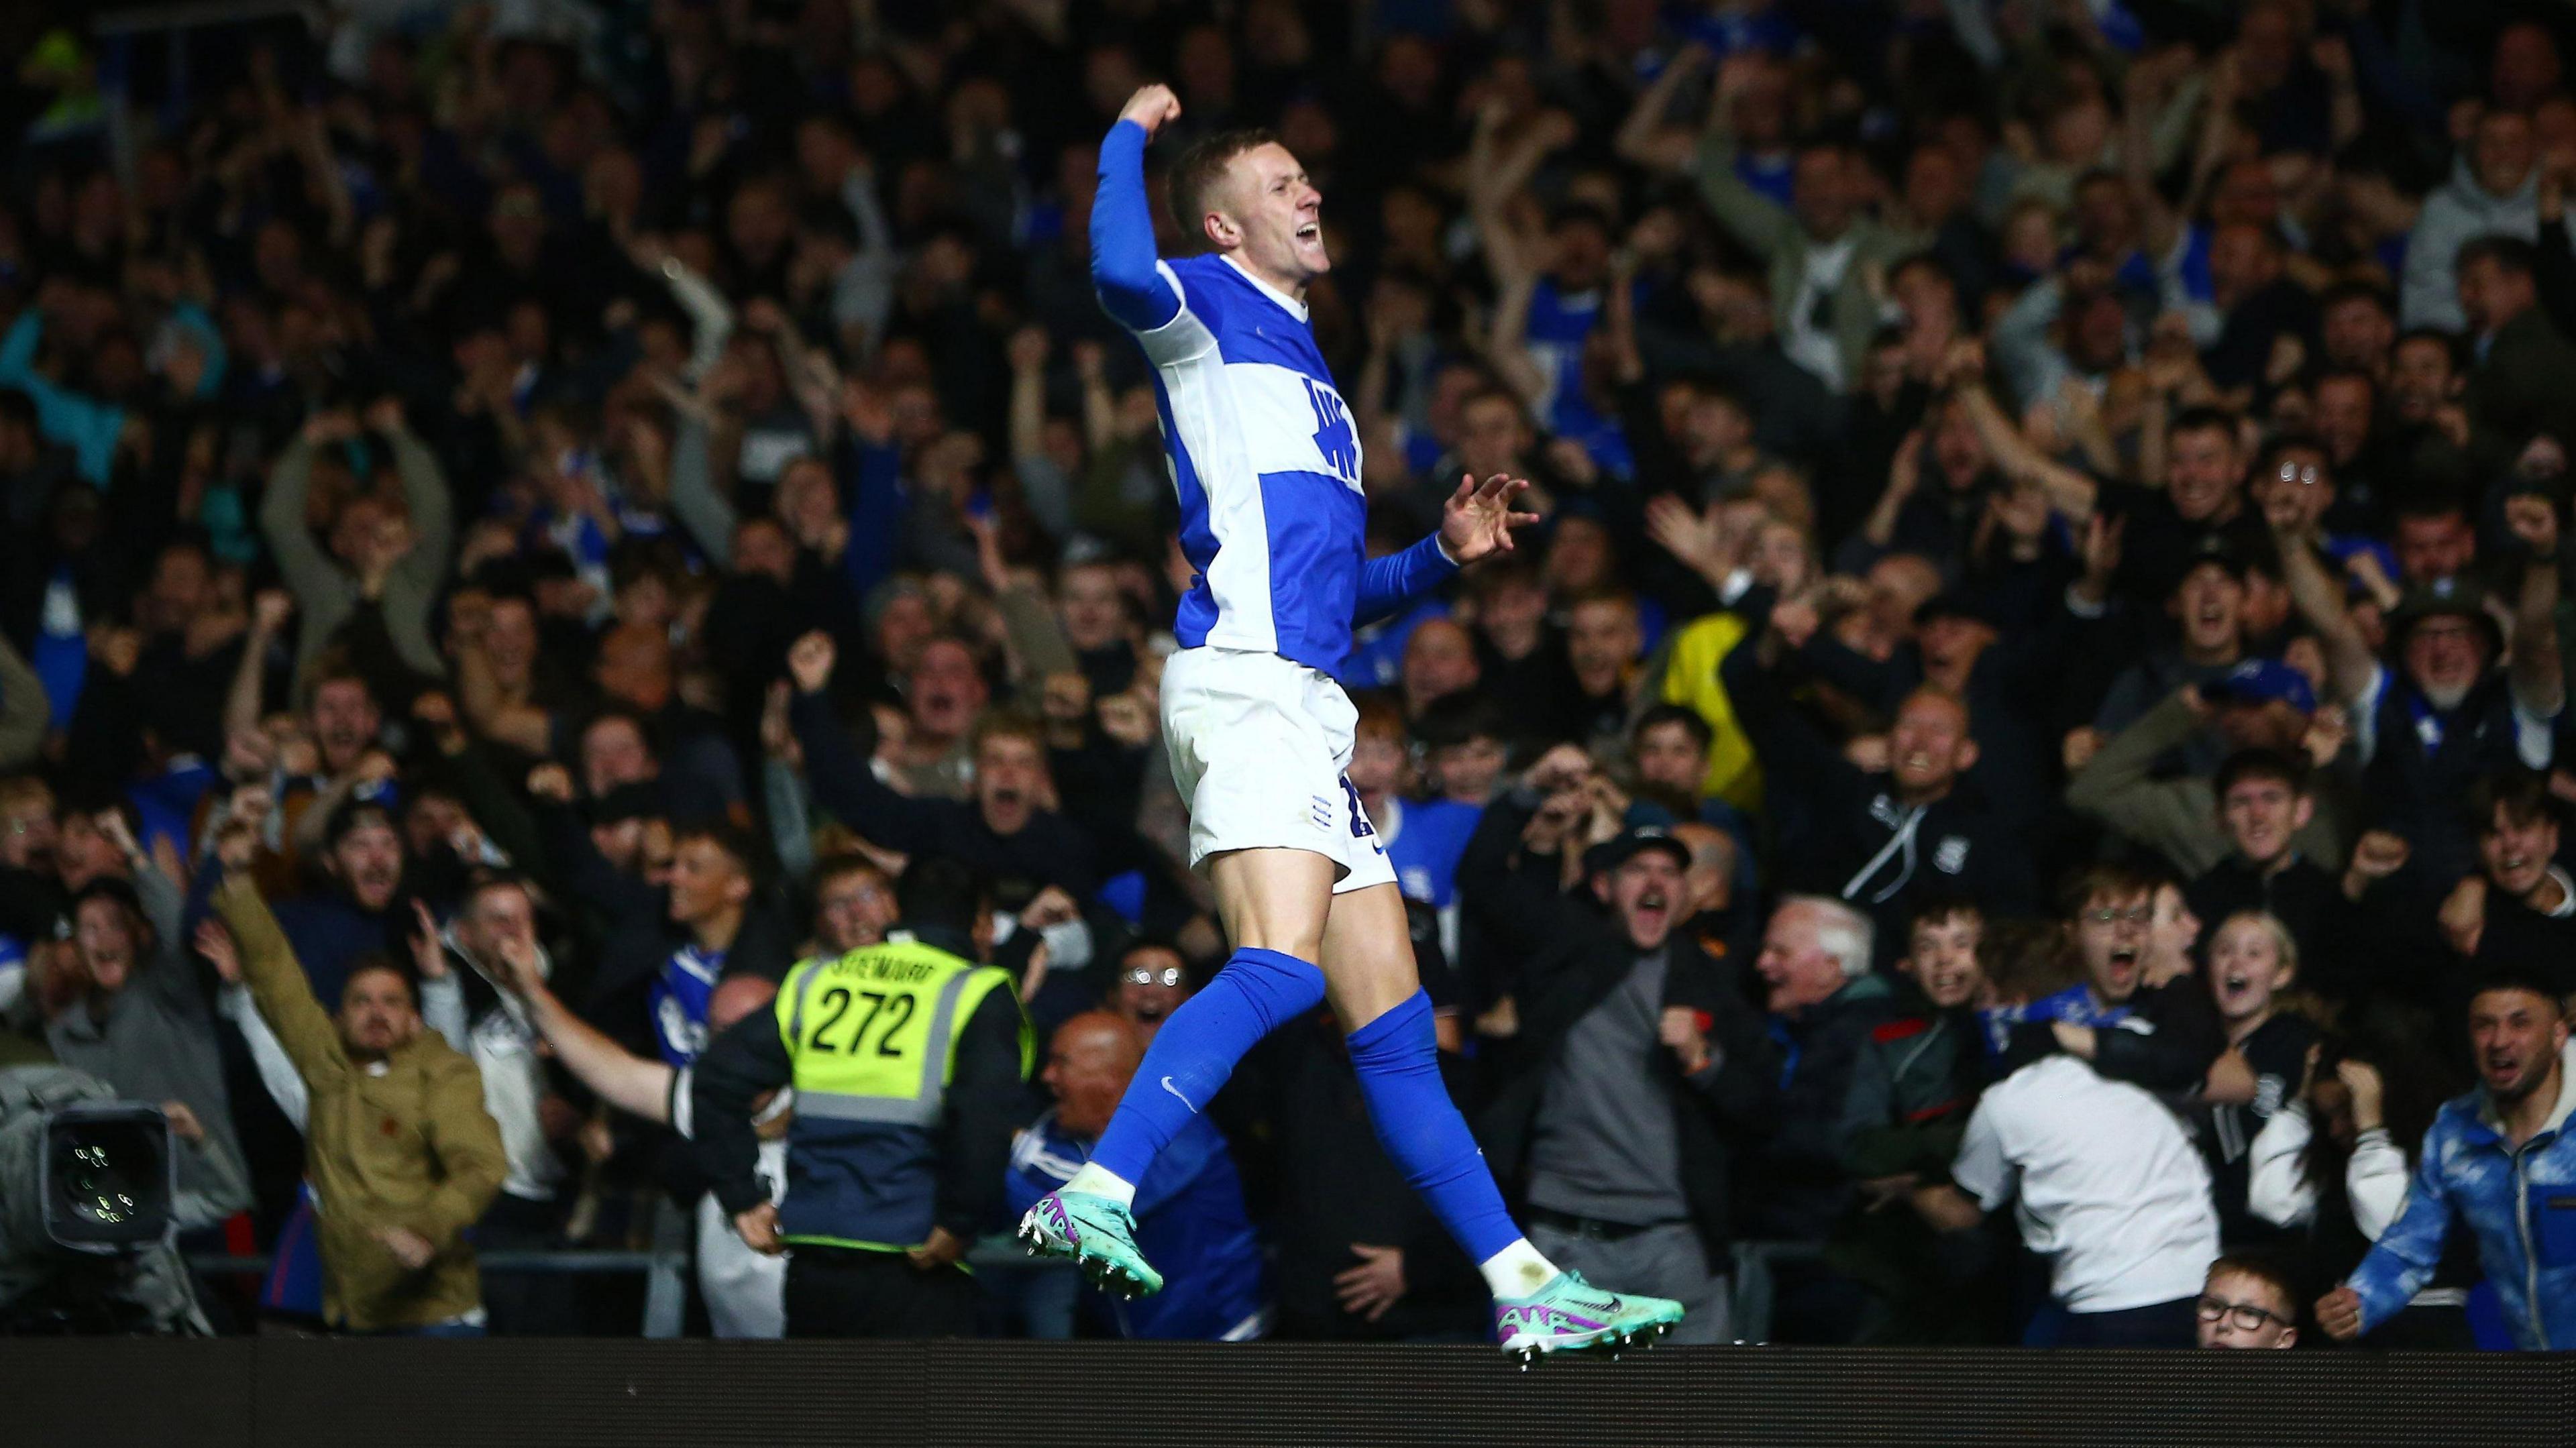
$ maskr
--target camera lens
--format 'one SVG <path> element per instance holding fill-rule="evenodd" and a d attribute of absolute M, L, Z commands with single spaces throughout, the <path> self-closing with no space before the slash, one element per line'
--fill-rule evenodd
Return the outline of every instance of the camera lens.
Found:
<path fill-rule="evenodd" d="M 46 1131 L 44 1185 L 45 1218 L 48 1232 L 59 1245 L 97 1249 L 119 1249 L 158 1239 L 169 1226 L 173 1204 L 173 1159 L 167 1123 L 155 1107 L 120 1102 L 106 1106 L 70 1108 L 53 1114 Z"/>

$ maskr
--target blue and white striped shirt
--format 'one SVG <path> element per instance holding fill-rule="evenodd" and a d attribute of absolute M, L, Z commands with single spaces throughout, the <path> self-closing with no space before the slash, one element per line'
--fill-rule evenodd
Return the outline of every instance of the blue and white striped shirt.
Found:
<path fill-rule="evenodd" d="M 1122 120 L 1102 143 L 1092 226 L 1092 277 L 1105 310 L 1135 335 L 1150 360 L 1172 476 L 1181 507 L 1180 541 L 1197 575 L 1180 604 L 1175 629 L 1180 644 L 1275 653 L 1329 674 L 1340 670 L 1356 620 L 1381 616 L 1446 579 L 1456 569 L 1434 537 L 1384 559 L 1365 559 L 1366 508 L 1357 425 L 1314 340 L 1305 305 L 1222 255 L 1157 259 L 1142 167 L 1146 132 Z"/>

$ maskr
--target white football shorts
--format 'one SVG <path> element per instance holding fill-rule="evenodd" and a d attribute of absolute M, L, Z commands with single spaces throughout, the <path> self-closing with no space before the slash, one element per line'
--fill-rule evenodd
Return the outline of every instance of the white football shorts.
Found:
<path fill-rule="evenodd" d="M 1345 771 L 1352 755 L 1356 710 L 1341 687 L 1326 674 L 1276 654 L 1198 646 L 1172 654 L 1161 680 L 1161 712 L 1168 757 L 1177 786 L 1190 807 L 1190 866 L 1199 870 L 1212 855 L 1248 848 L 1293 848 L 1323 854 L 1338 864 L 1336 895 L 1395 880 L 1393 869 Z"/>

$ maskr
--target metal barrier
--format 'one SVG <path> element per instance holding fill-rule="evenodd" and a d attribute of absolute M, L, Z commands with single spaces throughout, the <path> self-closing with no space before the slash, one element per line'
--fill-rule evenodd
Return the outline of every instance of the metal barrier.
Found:
<path fill-rule="evenodd" d="M 486 1273 L 589 1275 L 645 1274 L 648 1280 L 640 1337 L 657 1340 L 676 1339 L 682 1335 L 692 1258 L 687 1214 L 663 1204 L 655 1210 L 652 1247 L 646 1250 L 479 1251 L 478 1266 Z M 1004 1234 L 981 1239 L 967 1252 L 967 1263 L 979 1267 L 1005 1267 L 1024 1270 L 1071 1270 L 1074 1264 L 1057 1259 L 1032 1260 L 1013 1238 Z M 275 1263 L 272 1255 L 189 1255 L 187 1265 L 198 1277 L 265 1275 Z"/>
<path fill-rule="evenodd" d="M 638 1336 L 649 1339 L 675 1339 L 681 1337 L 687 1297 L 688 1253 L 664 1250 L 658 1242 L 654 1250 L 489 1251 L 477 1253 L 477 1264 L 484 1273 L 584 1275 L 644 1274 L 647 1278 L 646 1300 Z M 192 1273 L 200 1277 L 267 1274 L 275 1262 L 269 1255 L 191 1255 L 185 1260 Z"/>

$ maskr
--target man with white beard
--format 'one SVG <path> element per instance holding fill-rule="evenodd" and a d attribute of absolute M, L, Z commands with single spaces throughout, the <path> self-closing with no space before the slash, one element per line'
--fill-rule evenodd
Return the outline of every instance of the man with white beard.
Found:
<path fill-rule="evenodd" d="M 2541 493 L 2523 492 L 2505 499 L 2505 522 L 2520 545 L 2521 580 L 2513 610 L 2510 661 L 2501 624 L 2487 608 L 2484 590 L 2463 579 L 2411 589 L 2387 621 L 2387 664 L 2373 651 L 2343 601 L 2343 589 L 2316 561 L 2306 539 L 2282 538 L 2281 553 L 2293 596 L 2324 644 L 2333 696 L 2349 705 L 2367 796 L 2379 804 L 2381 825 L 2411 842 L 2414 862 L 2444 888 L 2476 867 L 2476 840 L 2459 806 L 2478 778 L 2514 764 L 2545 771 L 2552 763 L 2554 730 L 2566 698 L 2554 616 L 2559 594 L 2559 521 L 2554 500 Z"/>

